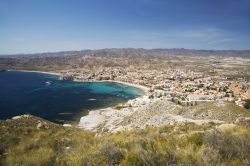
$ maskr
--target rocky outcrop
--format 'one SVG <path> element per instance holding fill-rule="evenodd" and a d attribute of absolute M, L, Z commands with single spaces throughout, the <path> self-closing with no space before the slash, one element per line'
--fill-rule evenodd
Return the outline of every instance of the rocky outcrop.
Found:
<path fill-rule="evenodd" d="M 59 79 L 65 81 L 74 81 L 74 76 L 72 75 L 66 74 L 61 76 L 60 75 Z"/>
<path fill-rule="evenodd" d="M 154 99 L 150 99 L 144 96 L 133 100 L 127 101 L 130 106 L 118 110 L 114 108 L 109 108 L 98 110 L 90 111 L 89 115 L 82 117 L 80 122 L 79 127 L 89 130 L 100 132 L 116 132 L 126 130 L 134 129 L 138 128 L 143 129 L 147 127 L 154 127 L 166 125 L 181 125 L 187 123 L 191 123 L 200 124 L 212 122 L 217 123 L 235 123 L 236 118 L 245 117 L 250 117 L 250 113 L 240 107 L 228 102 L 217 102 L 205 103 L 200 105 L 189 107 L 180 105 L 163 98 Z"/>

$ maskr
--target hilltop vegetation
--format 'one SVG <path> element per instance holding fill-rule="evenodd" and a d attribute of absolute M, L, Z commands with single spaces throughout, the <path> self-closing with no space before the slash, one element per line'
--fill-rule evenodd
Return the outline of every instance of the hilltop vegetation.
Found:
<path fill-rule="evenodd" d="M 0 122 L 0 165 L 12 166 L 15 165 L 68 165 L 72 166 L 77 165 L 173 165 L 250 165 L 250 124 L 247 120 L 239 122 L 236 124 L 228 124 L 218 125 L 211 123 L 200 125 L 196 125 L 191 123 L 180 125 L 151 128 L 147 128 L 143 130 L 126 131 L 114 134 L 106 133 L 99 135 L 95 133 L 82 130 L 72 127 L 64 127 L 33 116 L 19 118 L 14 120 L 9 120 Z"/>

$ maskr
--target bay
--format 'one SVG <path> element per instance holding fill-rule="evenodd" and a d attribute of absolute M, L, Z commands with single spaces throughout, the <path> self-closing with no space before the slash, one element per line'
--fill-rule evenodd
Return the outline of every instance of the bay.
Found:
<path fill-rule="evenodd" d="M 79 121 L 80 117 L 86 115 L 89 110 L 97 109 L 107 107 L 126 102 L 131 99 L 133 99 L 143 94 L 142 90 L 137 88 L 118 83 L 110 82 L 89 83 L 69 82 L 58 80 L 58 76 L 33 72 L 8 71 L 8 72 L 0 72 L 0 119 L 2 120 L 10 118 L 14 116 L 25 114 L 30 114 L 41 117 L 54 122 L 61 123 L 70 123 Z"/>

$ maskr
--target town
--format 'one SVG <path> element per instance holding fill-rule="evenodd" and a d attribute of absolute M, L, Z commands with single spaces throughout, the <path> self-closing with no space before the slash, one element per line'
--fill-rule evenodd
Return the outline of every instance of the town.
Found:
<path fill-rule="evenodd" d="M 250 64 L 250 59 L 232 58 L 220 58 L 221 63 L 216 62 L 217 57 L 209 57 L 200 61 L 200 58 L 196 57 L 171 57 L 170 63 L 175 58 L 175 62 L 172 66 L 166 63 L 167 60 L 163 61 L 154 61 L 155 65 L 150 64 L 151 62 L 144 61 L 140 65 L 134 64 L 129 65 L 129 63 L 124 67 L 121 61 L 121 66 L 96 66 L 93 68 L 79 68 L 67 70 L 60 70 L 61 75 L 60 79 L 65 80 L 83 82 L 115 81 L 118 81 L 131 84 L 144 86 L 148 88 L 147 94 L 149 98 L 167 98 L 176 103 L 183 105 L 196 105 L 199 103 L 221 100 L 233 102 L 242 107 L 248 107 L 248 103 L 250 99 L 250 84 L 249 80 L 250 74 L 249 68 Z M 94 55 L 84 57 L 84 62 L 100 61 L 100 57 L 94 58 Z M 201 63 L 202 68 L 191 66 L 195 63 Z M 178 62 L 176 60 L 179 58 L 185 59 Z M 122 61 L 131 61 L 127 58 Z M 180 65 L 184 63 L 186 64 L 184 66 Z M 101 60 L 105 60 L 105 58 L 101 58 Z M 233 68 L 236 66 L 237 70 Z M 173 67 L 175 65 L 178 67 Z"/>

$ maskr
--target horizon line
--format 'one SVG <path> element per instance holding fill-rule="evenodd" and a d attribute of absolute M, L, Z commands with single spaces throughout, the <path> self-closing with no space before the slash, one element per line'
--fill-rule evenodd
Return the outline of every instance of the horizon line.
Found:
<path fill-rule="evenodd" d="M 7 56 L 20 55 L 24 55 L 41 54 L 59 53 L 66 52 L 73 52 L 90 51 L 106 50 L 111 49 L 133 49 L 154 50 L 174 50 L 172 49 L 181 50 L 186 50 L 203 51 L 240 51 L 238 52 L 250 51 L 250 49 L 201 49 L 183 48 L 174 47 L 172 48 L 155 48 L 151 48 L 133 47 L 113 47 L 115 48 L 110 47 L 108 48 L 104 48 L 92 49 L 88 49 L 74 50 L 66 50 L 58 51 L 60 50 L 51 51 L 39 52 L 21 53 L 14 53 L 0 54 L 0 56 Z"/>

